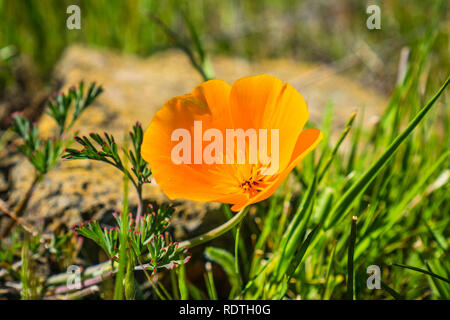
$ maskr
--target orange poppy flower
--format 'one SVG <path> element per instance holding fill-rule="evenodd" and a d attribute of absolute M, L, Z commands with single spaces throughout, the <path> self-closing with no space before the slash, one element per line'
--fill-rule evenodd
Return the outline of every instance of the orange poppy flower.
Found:
<path fill-rule="evenodd" d="M 241 78 L 231 86 L 220 80 L 207 81 L 196 87 L 192 93 L 172 98 L 156 113 L 144 135 L 142 147 L 142 156 L 149 164 L 156 182 L 170 199 L 184 199 L 196 201 L 214 201 L 232 204 L 232 211 L 238 211 L 249 205 L 263 200 L 271 196 L 293 168 L 311 151 L 315 148 L 322 138 L 321 130 L 314 129 L 303 129 L 309 115 L 304 99 L 292 86 L 274 77 L 263 75 Z M 230 131 L 236 133 L 238 129 L 247 134 L 243 143 L 236 142 L 237 136 L 227 135 Z M 252 157 L 252 144 L 259 141 L 257 157 Z M 213 157 L 208 159 L 202 159 L 202 155 Z M 194 142 L 184 140 L 190 137 Z M 229 145 L 228 137 L 233 138 Z M 267 131 L 277 133 L 268 135 Z M 228 139 L 225 144 L 223 136 Z"/>

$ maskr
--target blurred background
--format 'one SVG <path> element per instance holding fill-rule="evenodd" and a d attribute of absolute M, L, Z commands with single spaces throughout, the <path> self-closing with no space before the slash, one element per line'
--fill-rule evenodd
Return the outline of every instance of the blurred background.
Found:
<path fill-rule="evenodd" d="M 178 1 L 138 0 L 126 1 L 104 0 L 0 0 L 0 119 L 14 111 L 40 104 L 57 85 L 51 82 L 53 69 L 66 48 L 75 43 L 147 57 L 174 45 L 161 28 L 149 19 L 147 14 L 151 13 L 163 21 L 180 36 L 187 37 L 189 33 L 182 17 L 182 8 L 186 11 L 199 34 L 206 51 L 213 56 L 222 55 L 253 61 L 271 58 L 290 59 L 296 61 L 320 63 L 333 67 L 336 72 L 347 75 L 366 86 L 374 88 L 382 94 L 390 94 L 396 82 L 401 48 L 414 48 L 432 33 L 437 37 L 427 66 L 431 90 L 444 81 L 449 69 L 449 33 L 450 27 L 448 1 L 396 0 L 374 1 L 348 0 L 336 1 L 314 0 L 232 0 L 228 1 L 208 0 Z M 381 30 L 370 30 L 365 26 L 368 15 L 365 8 L 372 4 L 380 5 L 381 12 Z M 81 7 L 81 30 L 67 30 L 67 7 L 73 3 Z"/>

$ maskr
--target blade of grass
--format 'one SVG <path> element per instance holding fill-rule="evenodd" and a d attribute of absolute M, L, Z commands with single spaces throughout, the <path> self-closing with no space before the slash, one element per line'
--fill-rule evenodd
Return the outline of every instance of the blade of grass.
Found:
<path fill-rule="evenodd" d="M 255 282 L 256 280 L 266 269 L 274 260 L 273 255 L 263 266 L 254 276 L 254 277 L 249 280 L 244 288 L 239 295 L 239 299 L 243 297 L 244 295 Z"/>
<path fill-rule="evenodd" d="M 123 206 L 121 214 L 121 221 L 119 241 L 120 245 L 119 252 L 119 262 L 118 271 L 116 275 L 115 289 L 114 296 L 114 300 L 123 300 L 124 285 L 125 271 L 127 267 L 127 259 L 128 237 L 128 202 L 129 184 L 129 180 L 128 175 L 124 174 L 123 177 Z"/>
<path fill-rule="evenodd" d="M 158 297 L 162 300 L 166 300 L 168 299 L 164 296 L 162 294 L 159 290 L 157 285 L 156 285 L 151 277 L 148 273 L 146 269 L 144 268 L 142 269 L 149 283 L 153 288 Z M 138 258 L 140 257 L 136 257 L 140 265 L 143 265 L 142 261 Z"/>
<path fill-rule="evenodd" d="M 443 252 L 447 252 L 445 251 L 448 250 L 448 246 L 447 242 L 445 238 L 441 233 L 436 230 L 433 230 L 425 220 L 423 220 L 423 222 L 427 230 L 431 236 L 438 245 L 438 246 Z"/>
<path fill-rule="evenodd" d="M 206 286 L 208 291 L 209 297 L 212 300 L 216 300 L 218 299 L 217 292 L 215 286 L 213 274 L 212 269 L 212 264 L 209 262 L 208 261 L 205 265 L 206 274 L 204 274 Z"/>
<path fill-rule="evenodd" d="M 322 295 L 322 299 L 328 299 L 329 297 L 329 281 L 333 264 L 335 257 L 336 248 L 337 240 L 334 240 L 333 244 L 333 248 L 331 253 L 331 257 L 329 260 L 327 267 L 325 282 L 323 291 Z"/>
<path fill-rule="evenodd" d="M 431 109 L 448 85 L 450 81 L 450 76 L 438 91 L 410 122 L 404 130 L 400 133 L 383 153 L 363 175 L 351 186 L 333 208 L 330 214 L 331 219 L 328 224 L 326 224 L 325 229 L 328 229 L 333 226 L 348 212 L 358 195 L 362 193 L 371 183 L 392 157 L 404 141 L 418 125 L 425 116 Z"/>
<path fill-rule="evenodd" d="M 189 298 L 189 292 L 187 286 L 186 274 L 185 270 L 184 259 L 182 256 L 181 261 L 181 262 L 178 273 L 178 285 L 181 297 L 181 300 L 188 300 Z"/>
<path fill-rule="evenodd" d="M 353 170 L 354 166 L 360 139 L 361 138 L 362 130 L 364 115 L 364 107 L 361 112 L 359 120 L 355 130 L 353 130 L 352 136 L 351 149 L 348 158 L 347 163 L 346 172 L 349 173 Z"/>
<path fill-rule="evenodd" d="M 135 300 L 136 294 L 136 289 L 135 285 L 134 272 L 132 262 L 132 260 L 130 256 L 128 256 L 127 267 L 125 277 L 124 289 L 125 295 L 125 299 L 128 300 Z"/>
<path fill-rule="evenodd" d="M 301 240 L 301 236 L 304 230 L 304 225 L 300 223 L 302 219 L 310 209 L 314 201 L 317 183 L 315 175 L 313 180 L 303 202 L 299 207 L 290 224 L 289 225 L 280 245 L 280 254 L 274 274 L 276 283 L 280 281 L 291 263 L 298 245 Z"/>
<path fill-rule="evenodd" d="M 395 266 L 403 268 L 408 269 L 425 274 L 440 280 L 445 282 L 450 283 L 450 280 L 445 278 L 430 271 L 422 269 L 417 267 L 401 264 L 397 263 L 393 263 L 393 266 Z"/>
<path fill-rule="evenodd" d="M 20 277 L 22 287 L 21 294 L 21 299 L 24 300 L 30 300 L 32 299 L 30 277 L 31 272 L 30 271 L 30 254 L 29 245 L 28 241 L 25 241 L 22 247 L 21 256 L 22 259 L 21 278 Z"/>
<path fill-rule="evenodd" d="M 177 284 L 177 277 L 176 270 L 174 269 L 170 271 L 170 275 L 172 290 L 174 297 L 175 300 L 180 300 L 180 295 Z"/>
<path fill-rule="evenodd" d="M 293 259 L 292 263 L 287 271 L 288 283 L 292 277 L 295 273 L 295 272 L 302 261 L 304 256 L 312 241 L 316 235 L 320 225 L 316 225 L 310 232 Z"/>
<path fill-rule="evenodd" d="M 352 127 L 354 120 L 356 116 L 356 112 L 353 112 L 347 121 L 345 127 L 338 140 L 330 155 L 325 164 L 321 170 L 318 176 L 318 180 L 319 184 L 320 182 L 323 178 L 328 170 L 333 160 L 337 153 L 337 152 L 343 141 L 350 131 Z"/>
<path fill-rule="evenodd" d="M 354 298 L 354 251 L 356 239 L 356 226 L 357 218 L 358 217 L 354 216 L 352 217 L 351 232 L 349 242 L 348 252 L 347 271 L 347 296 L 348 300 L 353 300 Z"/>
<path fill-rule="evenodd" d="M 435 277 L 431 277 L 431 279 L 436 288 L 440 295 L 442 299 L 448 300 L 448 291 L 445 289 L 448 289 L 444 287 L 442 282 L 439 282 Z M 425 262 L 428 272 L 433 273 L 431 268 L 428 262 Z"/>
<path fill-rule="evenodd" d="M 207 247 L 204 253 L 206 258 L 220 265 L 227 275 L 231 286 L 230 298 L 234 297 L 234 294 L 240 291 L 241 285 L 241 280 L 239 271 L 236 267 L 235 259 L 232 254 L 225 250 L 220 248 L 212 247 Z"/>
<path fill-rule="evenodd" d="M 448 156 L 450 155 L 450 151 L 447 151 L 441 156 L 428 168 L 424 168 L 423 173 L 420 178 L 410 189 L 394 207 L 390 210 L 389 215 L 389 222 L 386 227 L 386 229 L 389 229 L 400 219 L 401 215 L 407 206 L 424 188 L 426 183 L 430 178 L 440 167 L 444 162 L 448 161 Z"/>
<path fill-rule="evenodd" d="M 190 283 L 188 283 L 187 285 L 190 295 L 194 298 L 192 299 L 199 300 L 205 300 L 205 299 L 201 290 L 196 287 L 196 286 Z"/>
<path fill-rule="evenodd" d="M 381 282 L 381 287 L 389 293 L 394 299 L 399 300 L 405 300 L 405 297 L 390 287 L 385 283 L 382 280 Z"/>
<path fill-rule="evenodd" d="M 235 256 L 234 263 L 235 273 L 239 278 L 239 283 L 241 282 L 240 279 L 239 257 L 239 249 L 240 231 L 242 223 L 242 222 L 238 224 L 236 228 L 235 245 Z"/>

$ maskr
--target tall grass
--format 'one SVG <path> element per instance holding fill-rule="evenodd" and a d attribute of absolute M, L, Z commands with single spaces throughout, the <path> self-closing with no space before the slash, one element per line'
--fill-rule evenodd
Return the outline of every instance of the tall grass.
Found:
<path fill-rule="evenodd" d="M 413 299 L 448 299 L 450 270 L 449 259 L 449 197 L 448 103 L 445 91 L 449 78 L 435 95 L 429 98 L 421 94 L 424 66 L 435 38 L 431 34 L 417 49 L 408 69 L 406 78 L 395 90 L 390 104 L 377 123 L 370 127 L 362 127 L 362 121 L 357 121 L 356 129 L 352 117 L 335 146 L 326 141 L 321 151 L 321 158 L 329 156 L 329 161 L 318 160 L 309 165 L 305 164 L 297 175 L 304 180 L 300 191 L 293 196 L 282 187 L 271 199 L 257 206 L 257 216 L 262 220 L 257 225 L 249 219 L 243 221 L 258 231 L 252 233 L 251 271 L 241 276 L 249 280 L 237 297 L 252 299 L 344 299 L 400 298 Z M 375 264 L 381 268 L 381 290 L 369 289 L 366 283 L 369 275 L 366 268 Z M 207 257 L 223 266 L 233 285 L 235 281 L 228 262 L 218 259 L 227 253 L 213 254 L 217 249 L 207 248 Z M 351 136 L 345 141 L 351 145 L 346 153 L 338 149 L 349 130 Z M 324 177 L 318 182 L 317 176 Z"/>

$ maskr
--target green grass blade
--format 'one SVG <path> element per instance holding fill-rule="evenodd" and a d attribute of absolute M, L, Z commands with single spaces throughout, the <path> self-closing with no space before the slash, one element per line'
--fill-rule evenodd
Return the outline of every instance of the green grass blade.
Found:
<path fill-rule="evenodd" d="M 190 283 L 188 283 L 187 286 L 190 294 L 194 300 L 203 300 L 205 299 L 203 295 L 203 294 L 200 289 L 199 289 L 194 285 Z"/>
<path fill-rule="evenodd" d="M 273 261 L 273 257 L 266 261 L 266 262 L 259 271 L 257 271 L 255 275 L 248 281 L 244 288 L 239 295 L 239 298 L 244 296 L 244 295 L 250 288 L 255 282 L 258 277 L 265 271 L 268 266 L 270 266 Z"/>
<path fill-rule="evenodd" d="M 183 259 L 182 257 L 180 266 L 177 272 L 178 274 L 178 283 L 181 299 L 181 300 L 185 300 L 189 299 L 189 291 L 187 285 L 186 274 L 185 270 L 184 257 Z"/>
<path fill-rule="evenodd" d="M 356 227 L 357 217 L 353 217 L 352 219 L 350 239 L 349 240 L 348 254 L 347 269 L 347 293 L 349 301 L 354 299 L 354 251 L 356 239 Z"/>
<path fill-rule="evenodd" d="M 441 299 L 448 300 L 449 295 L 447 290 L 448 286 L 447 285 L 447 289 L 442 282 L 438 281 L 439 280 L 435 277 L 431 277 L 431 279 L 434 285 L 439 293 L 441 297 Z M 434 274 L 428 262 L 425 262 L 428 272 L 432 273 Z"/>
<path fill-rule="evenodd" d="M 352 127 L 354 120 L 356 116 L 356 112 L 353 112 L 347 121 L 345 127 L 340 136 L 337 142 L 330 155 L 322 169 L 320 171 L 318 181 L 319 182 L 322 180 L 328 170 L 342 143 L 350 131 Z"/>
<path fill-rule="evenodd" d="M 326 224 L 325 229 L 328 229 L 336 224 L 348 211 L 358 195 L 359 195 L 366 189 L 392 157 L 405 140 L 418 125 L 425 116 L 432 108 L 435 103 L 449 84 L 450 78 L 449 77 L 435 95 L 418 113 L 410 122 L 404 130 L 400 133 L 383 153 L 363 175 L 351 186 L 333 208 L 330 214 L 331 220 Z"/>
<path fill-rule="evenodd" d="M 241 281 L 239 272 L 236 269 L 235 263 L 235 259 L 232 254 L 225 250 L 220 248 L 212 247 L 207 247 L 204 254 L 207 259 L 212 261 L 220 265 L 227 275 L 231 285 L 232 289 L 230 294 L 238 292 L 241 285 Z"/>
<path fill-rule="evenodd" d="M 119 262 L 118 271 L 116 275 L 115 289 L 114 294 L 114 300 L 122 300 L 124 291 L 124 283 L 125 273 L 127 266 L 127 259 L 128 237 L 128 202 L 129 184 L 129 180 L 128 175 L 124 174 L 123 177 L 123 206 L 121 214 L 121 221 L 119 241 L 120 241 L 119 258 Z"/>
<path fill-rule="evenodd" d="M 437 243 L 438 247 L 444 252 L 446 252 L 448 249 L 448 244 L 444 236 L 437 230 L 433 230 L 425 220 L 423 222 L 428 232 L 431 236 L 433 240 Z"/>
<path fill-rule="evenodd" d="M 430 271 L 426 270 L 416 267 L 402 264 L 394 263 L 392 264 L 395 266 L 397 266 L 403 268 L 408 269 L 425 274 L 440 280 L 445 282 L 450 283 L 450 280 L 436 274 Z"/>
<path fill-rule="evenodd" d="M 217 290 L 216 290 L 212 268 L 212 264 L 208 261 L 205 265 L 206 272 L 204 275 L 206 285 L 209 297 L 209 299 L 214 300 L 218 300 Z"/>
<path fill-rule="evenodd" d="M 296 251 L 301 240 L 301 236 L 306 227 L 306 223 L 301 223 L 303 219 L 309 219 L 312 204 L 313 204 L 316 192 L 317 182 L 316 176 L 314 176 L 314 180 L 311 184 L 305 199 L 299 208 L 291 221 L 280 245 L 280 256 L 277 262 L 275 277 L 276 281 L 280 281 L 290 265 Z M 305 217 L 308 213 L 309 215 Z"/>
<path fill-rule="evenodd" d="M 329 291 L 330 291 L 329 286 L 329 281 L 334 260 L 335 260 L 335 254 L 337 246 L 337 240 L 335 240 L 333 244 L 333 248 L 331 253 L 331 257 L 328 262 L 326 274 L 324 287 L 322 295 L 322 299 L 328 299 L 330 294 Z"/>
<path fill-rule="evenodd" d="M 381 287 L 389 293 L 394 299 L 399 300 L 405 300 L 405 297 L 390 287 L 385 283 L 382 280 L 381 282 Z"/>
<path fill-rule="evenodd" d="M 304 256 L 312 241 L 316 235 L 318 230 L 319 230 L 320 225 L 316 225 L 310 232 L 293 259 L 291 264 L 286 274 L 287 274 L 288 278 L 288 283 L 290 279 L 294 274 L 296 270 L 302 261 Z"/>
<path fill-rule="evenodd" d="M 404 196 L 399 201 L 390 211 L 389 216 L 389 222 L 386 227 L 387 231 L 400 219 L 403 212 L 408 205 L 424 188 L 427 182 L 430 178 L 441 166 L 444 162 L 448 161 L 448 157 L 450 153 L 450 150 L 438 158 L 430 167 L 426 169 L 424 168 L 422 176 L 418 180 Z"/>

